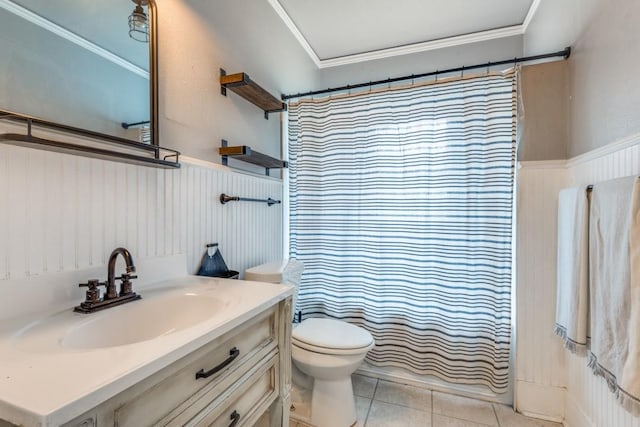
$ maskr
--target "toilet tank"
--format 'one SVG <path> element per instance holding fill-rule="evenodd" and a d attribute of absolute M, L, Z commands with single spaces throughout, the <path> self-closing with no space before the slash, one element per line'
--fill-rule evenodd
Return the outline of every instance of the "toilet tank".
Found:
<path fill-rule="evenodd" d="M 274 283 L 284 283 L 293 286 L 295 290 L 292 296 L 292 309 L 295 314 L 297 299 L 301 278 L 304 268 L 303 263 L 298 260 L 292 259 L 293 260 L 284 259 L 263 264 L 245 270 L 244 280 Z"/>
<path fill-rule="evenodd" d="M 282 280 L 282 274 L 289 260 L 285 259 L 254 266 L 246 270 L 245 270 L 244 280 L 274 283 L 280 283 Z"/>

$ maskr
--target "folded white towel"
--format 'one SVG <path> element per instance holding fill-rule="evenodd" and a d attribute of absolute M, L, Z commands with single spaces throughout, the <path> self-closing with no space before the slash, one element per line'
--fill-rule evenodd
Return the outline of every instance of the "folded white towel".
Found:
<path fill-rule="evenodd" d="M 590 237 L 590 290 L 591 344 L 589 365 L 596 374 L 604 377 L 624 408 L 635 415 L 640 415 L 640 186 L 636 177 L 629 177 L 594 185 L 591 198 Z"/>
<path fill-rule="evenodd" d="M 565 347 L 574 354 L 586 355 L 588 339 L 588 314 L 589 310 L 588 275 L 588 238 L 589 208 L 587 186 L 563 189 L 559 194 L 558 210 L 557 281 L 557 288 L 555 333 L 563 338 Z"/>

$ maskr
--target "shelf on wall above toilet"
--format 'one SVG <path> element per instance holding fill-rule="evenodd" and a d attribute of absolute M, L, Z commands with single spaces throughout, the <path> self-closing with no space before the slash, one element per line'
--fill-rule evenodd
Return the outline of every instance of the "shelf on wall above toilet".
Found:
<path fill-rule="evenodd" d="M 236 146 L 228 146 L 227 140 L 222 140 L 221 146 L 219 149 L 219 153 L 222 157 L 222 164 L 228 167 L 228 158 L 232 158 L 238 160 L 265 168 L 266 175 L 269 175 L 270 169 L 280 169 L 288 167 L 288 163 L 284 161 L 267 155 L 253 150 L 248 146 L 244 145 Z"/>
<path fill-rule="evenodd" d="M 257 106 L 264 111 L 264 117 L 268 120 L 268 113 L 286 111 L 286 104 L 275 97 L 251 79 L 248 74 L 243 72 L 227 75 L 224 69 L 220 69 L 220 76 L 221 92 L 225 97 L 227 89 L 237 94 L 246 100 Z"/>

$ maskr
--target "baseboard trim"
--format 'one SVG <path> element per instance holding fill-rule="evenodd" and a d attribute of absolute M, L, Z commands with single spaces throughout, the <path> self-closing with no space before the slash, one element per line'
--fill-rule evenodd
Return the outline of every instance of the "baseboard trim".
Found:
<path fill-rule="evenodd" d="M 355 372 L 358 374 L 396 383 L 405 384 L 436 391 L 490 402 L 511 405 L 511 393 L 507 393 L 499 395 L 492 392 L 487 388 L 460 384 L 452 384 L 444 381 L 432 376 L 418 375 L 399 369 L 384 367 L 377 367 L 365 363 Z"/>
<path fill-rule="evenodd" d="M 547 385 L 542 385 L 530 382 L 520 380 L 516 380 L 516 400 L 515 409 L 519 412 L 526 416 L 556 422 L 563 422 L 565 415 L 565 402 L 566 388 L 557 386 Z"/>

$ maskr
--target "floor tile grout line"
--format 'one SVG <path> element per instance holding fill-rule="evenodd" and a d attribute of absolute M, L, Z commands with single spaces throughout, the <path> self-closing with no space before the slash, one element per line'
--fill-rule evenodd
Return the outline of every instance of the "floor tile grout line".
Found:
<path fill-rule="evenodd" d="M 397 406 L 406 409 L 414 410 L 426 413 L 431 412 L 427 409 L 423 409 L 412 406 L 406 405 L 406 404 L 390 402 L 376 399 L 372 399 L 372 400 L 389 405 Z"/>
<path fill-rule="evenodd" d="M 375 383 L 373 394 L 371 399 L 373 400 L 371 401 L 375 400 L 380 401 L 376 399 L 376 396 L 377 390 L 381 380 L 380 379 L 376 379 L 376 385 Z"/>
<path fill-rule="evenodd" d="M 368 423 L 368 419 L 373 403 L 374 399 L 378 386 L 380 380 L 378 379 L 376 379 L 376 380 L 373 393 L 369 403 L 368 409 L 365 418 L 363 425 L 363 427 L 366 427 L 367 421 Z"/>
<path fill-rule="evenodd" d="M 455 416 L 445 414 L 441 413 L 439 413 L 435 415 L 439 415 L 441 417 L 448 418 L 454 420 L 460 421 L 464 421 L 468 423 L 470 422 L 479 426 L 486 427 L 496 427 L 495 425 L 493 426 L 465 418 L 459 418 Z"/>
<path fill-rule="evenodd" d="M 370 399 L 369 401 L 368 408 L 366 413 L 365 418 L 363 422 L 363 427 L 367 427 L 366 426 L 373 402 L 373 399 Z"/>
<path fill-rule="evenodd" d="M 498 415 L 497 417 L 497 412 L 495 407 L 495 403 L 493 403 L 491 404 L 498 427 L 501 427 L 501 425 Z"/>
<path fill-rule="evenodd" d="M 433 415 L 433 411 L 435 408 L 433 401 L 434 397 L 433 394 L 433 390 L 429 390 L 431 393 L 431 425 L 433 426 L 435 422 Z"/>
<path fill-rule="evenodd" d="M 380 381 L 385 381 L 387 380 L 379 380 L 374 391 L 374 395 L 371 399 L 385 404 L 396 406 L 407 409 L 416 410 L 422 412 L 430 412 L 428 408 L 418 407 L 412 406 L 409 404 L 394 402 L 384 401 L 386 400 L 375 399 L 375 392 L 377 391 L 377 387 Z M 432 396 L 433 390 L 427 388 L 423 388 L 410 385 L 411 384 L 396 383 L 392 381 L 386 381 L 397 385 L 416 388 L 421 389 L 428 391 Z"/>
<path fill-rule="evenodd" d="M 496 425 L 491 426 L 486 424 L 464 418 L 459 418 L 453 415 L 442 413 L 438 413 L 437 415 L 447 418 L 461 421 L 472 422 L 481 426 L 486 427 L 496 427 Z M 478 402 L 483 402 L 489 404 L 493 413 L 495 418 L 495 422 L 497 423 L 497 427 L 500 427 L 500 423 L 498 419 L 497 414 L 495 410 L 493 402 L 486 402 L 479 399 L 469 398 L 464 399 L 469 399 Z M 434 409 L 434 399 L 433 394 L 438 391 L 431 390 L 432 398 L 432 412 L 431 410 L 432 416 L 432 426 L 434 423 L 435 412 Z M 457 395 L 446 393 L 441 394 L 447 394 L 451 396 L 455 396 Z"/>
<path fill-rule="evenodd" d="M 430 392 L 431 410 L 431 426 L 433 427 L 434 423 L 434 399 L 433 390 L 429 390 Z"/>

